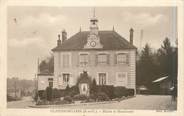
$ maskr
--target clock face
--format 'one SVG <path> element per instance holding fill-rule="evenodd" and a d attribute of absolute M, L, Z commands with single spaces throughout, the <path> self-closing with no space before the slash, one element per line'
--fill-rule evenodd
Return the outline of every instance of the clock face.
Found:
<path fill-rule="evenodd" d="M 96 42 L 95 41 L 91 41 L 90 44 L 91 47 L 95 47 L 96 46 Z"/>

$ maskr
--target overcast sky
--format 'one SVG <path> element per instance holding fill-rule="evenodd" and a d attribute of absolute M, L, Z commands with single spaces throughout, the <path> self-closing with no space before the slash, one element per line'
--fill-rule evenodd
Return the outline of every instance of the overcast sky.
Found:
<path fill-rule="evenodd" d="M 66 30 L 69 37 L 78 32 L 81 26 L 82 31 L 89 30 L 89 21 L 93 14 L 93 8 L 87 7 L 36 7 L 15 7 L 12 6 L 8 8 L 8 77 L 12 77 L 15 76 L 20 78 L 29 79 L 33 79 L 37 69 L 37 58 L 43 59 L 51 54 L 51 49 L 56 46 L 57 36 L 64 29 Z M 98 18 L 99 22 L 98 21 L 99 30 L 112 30 L 113 26 L 117 32 L 129 41 L 129 29 L 132 27 L 134 30 L 134 43 L 139 49 L 141 44 L 144 46 L 147 42 L 154 49 L 160 48 L 162 41 L 166 38 L 164 37 L 169 37 L 173 45 L 174 45 L 177 33 L 176 26 L 176 14 L 177 10 L 173 7 L 126 7 L 96 7 L 96 17 Z M 143 38 L 140 45 L 140 31 L 143 30 Z"/>

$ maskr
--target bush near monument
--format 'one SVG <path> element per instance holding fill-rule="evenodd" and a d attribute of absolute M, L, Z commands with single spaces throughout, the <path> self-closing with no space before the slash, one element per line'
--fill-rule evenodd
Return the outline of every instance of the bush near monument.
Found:
<path fill-rule="evenodd" d="M 64 90 L 60 90 L 55 88 L 47 87 L 46 90 L 38 91 L 38 93 L 40 100 L 37 104 L 37 105 L 56 104 L 65 104 L 72 103 L 75 101 L 88 102 L 92 102 L 107 101 L 118 98 L 118 99 L 123 97 L 134 96 L 134 89 L 128 89 L 124 87 L 116 87 L 109 85 L 94 85 L 90 87 L 92 88 L 90 89 L 94 90 L 90 92 L 90 96 L 81 95 L 77 86 L 75 86 L 69 87 L 69 86 L 65 89 Z"/>

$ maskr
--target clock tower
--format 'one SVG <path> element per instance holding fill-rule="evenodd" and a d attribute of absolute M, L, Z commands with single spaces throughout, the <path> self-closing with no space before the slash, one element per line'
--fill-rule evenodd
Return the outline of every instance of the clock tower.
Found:
<path fill-rule="evenodd" d="M 98 25 L 97 24 L 98 20 L 95 16 L 95 10 L 94 8 L 94 13 L 92 18 L 90 20 L 90 24 L 91 22 L 90 27 L 90 32 L 88 36 L 87 37 L 87 42 L 85 46 L 83 47 L 87 49 L 96 48 L 102 48 L 103 47 L 101 43 L 100 42 L 100 38 L 98 34 Z"/>

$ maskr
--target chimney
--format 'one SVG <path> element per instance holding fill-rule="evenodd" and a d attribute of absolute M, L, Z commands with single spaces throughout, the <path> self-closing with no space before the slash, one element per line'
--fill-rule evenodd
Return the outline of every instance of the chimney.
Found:
<path fill-rule="evenodd" d="M 57 46 L 61 46 L 60 34 L 58 34 Z"/>
<path fill-rule="evenodd" d="M 66 39 L 67 41 L 67 33 L 64 29 L 62 32 L 62 41 L 63 43 Z"/>
<path fill-rule="evenodd" d="M 132 27 L 130 30 L 130 44 L 134 45 L 133 44 L 133 33 L 134 31 Z"/>

